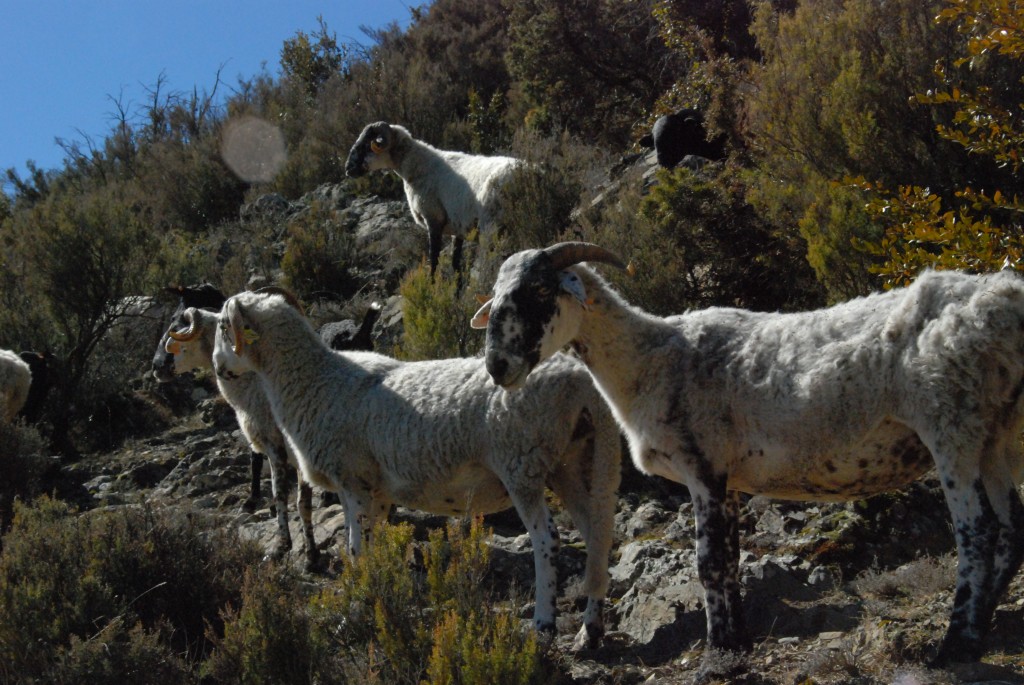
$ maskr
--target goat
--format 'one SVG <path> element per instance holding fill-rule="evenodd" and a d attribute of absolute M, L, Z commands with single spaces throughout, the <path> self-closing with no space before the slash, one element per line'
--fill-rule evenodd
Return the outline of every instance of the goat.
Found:
<path fill-rule="evenodd" d="M 152 362 L 152 373 L 159 382 L 170 382 L 179 373 L 187 372 L 188 368 L 176 371 L 175 356 L 166 349 L 170 341 L 169 331 L 174 327 L 187 328 L 189 323 L 184 321 L 183 314 L 189 308 L 219 310 L 226 298 L 222 292 L 211 284 L 204 283 L 196 286 L 169 286 L 164 291 L 178 297 L 178 303 L 170 318 L 171 325 L 166 328 L 158 343 Z M 250 512 L 255 511 L 261 500 L 261 478 L 263 467 L 263 455 L 253 448 L 250 453 L 250 494 L 243 503 L 242 510 Z M 194 368 L 210 368 L 210 362 L 205 367 L 199 366 Z"/>
<path fill-rule="evenodd" d="M 473 326 L 487 328 L 485 363 L 495 383 L 512 390 L 521 385 L 537 364 L 567 343 L 578 351 L 629 440 L 632 458 L 640 470 L 687 484 L 694 502 L 698 572 L 705 591 L 709 648 L 735 651 L 747 649 L 738 577 L 737 492 L 800 500 L 848 500 L 903 486 L 936 466 L 953 520 L 958 551 L 957 583 L 950 624 L 934 660 L 936 664 L 979 659 L 994 609 L 1024 558 L 1024 508 L 1017 486 L 1024 472 L 1020 436 L 1024 413 L 1024 284 L 1013 272 L 984 275 L 926 271 L 909 287 L 860 298 L 824 310 L 786 314 L 715 308 L 661 319 L 630 305 L 582 261 L 624 265 L 611 251 L 585 243 L 567 243 L 516 253 L 501 265 L 492 298 L 474 317 Z"/>
<path fill-rule="evenodd" d="M 18 354 L 8 350 L 0 349 L 0 421 L 11 423 L 22 409 L 28 397 L 31 383 L 31 373 L 29 365 L 20 358 Z"/>
<path fill-rule="evenodd" d="M 556 582 L 554 559 L 559 540 L 544 497 L 545 484 L 558 495 L 576 523 L 588 548 L 584 587 L 589 599 L 575 646 L 595 646 L 603 632 L 602 607 L 608 584 L 608 563 L 619 473 L 620 446 L 614 420 L 580 363 L 564 356 L 545 363 L 520 395 L 509 396 L 491 384 L 481 358 L 463 358 L 406 363 L 375 353 L 331 351 L 303 317 L 279 295 L 245 293 L 229 298 L 221 312 L 214 357 L 216 372 L 226 380 L 254 369 L 262 379 L 275 416 L 307 481 L 340 492 L 347 519 L 349 555 L 360 554 L 364 533 L 386 516 L 392 503 L 445 515 L 483 514 L 515 507 L 533 543 L 536 578 L 535 627 L 554 633 Z"/>
<path fill-rule="evenodd" d="M 373 350 L 372 330 L 382 311 L 382 306 L 376 302 L 372 302 L 367 310 L 361 324 L 357 324 L 352 320 L 333 321 L 323 324 L 318 331 L 319 335 L 330 348 L 336 350 L 360 350 L 369 351 Z"/>
<path fill-rule="evenodd" d="M 253 480 L 259 479 L 263 455 L 267 456 L 270 466 L 273 499 L 278 526 L 277 540 L 271 552 L 271 557 L 280 558 L 293 547 L 287 516 L 288 508 L 287 462 L 295 463 L 289 452 L 284 438 L 274 420 L 267 397 L 256 374 L 249 373 L 230 379 L 217 377 L 217 386 L 222 396 L 234 410 L 237 421 L 251 448 L 251 462 L 260 465 L 252 467 Z M 183 373 L 195 370 L 212 368 L 212 361 L 218 313 L 191 307 L 186 309 L 168 330 L 165 350 L 172 360 L 171 367 L 174 373 Z M 311 518 L 312 506 L 311 486 L 300 477 L 298 481 L 297 509 L 300 515 L 305 543 L 306 565 L 311 570 L 318 562 L 318 549 L 315 543 Z"/>
<path fill-rule="evenodd" d="M 176 357 L 170 350 L 172 331 L 189 328 L 193 317 L 185 318 L 184 313 L 188 308 L 219 310 L 226 299 L 222 292 L 214 286 L 205 283 L 195 286 L 169 286 L 165 291 L 179 298 L 178 304 L 170 318 L 170 324 L 159 341 L 152 363 L 153 376 L 160 382 L 169 382 L 176 374 L 198 369 L 212 368 L 212 360 L 208 357 L 204 360 L 198 358 L 176 363 Z M 372 329 L 382 310 L 378 303 L 372 303 L 365 314 L 363 322 L 358 326 L 349 320 L 324 324 L 320 331 L 325 340 L 335 349 L 372 350 Z M 250 493 L 241 508 L 249 512 L 255 511 L 261 500 L 261 485 L 264 455 L 257 447 L 252 447 L 250 454 Z M 256 410 L 261 419 L 270 417 L 269 411 Z M 207 349 L 212 353 L 212 342 L 213 328 L 208 331 L 211 338 Z M 271 467 L 272 484 L 278 480 L 274 478 L 274 463 Z M 270 444 L 284 443 L 270 437 Z M 281 542 L 290 547 L 290 538 Z M 252 441 L 243 427 L 251 446 Z M 278 506 L 278 498 L 275 493 L 274 499 Z M 201 335 L 202 329 L 195 334 Z M 283 496 L 287 498 L 286 489 Z"/>
<path fill-rule="evenodd" d="M 31 375 L 31 381 L 26 400 L 19 414 L 30 424 L 37 423 L 42 415 L 44 402 L 53 385 L 57 362 L 57 358 L 50 352 L 23 351 L 18 355 L 29 367 Z"/>
<path fill-rule="evenodd" d="M 244 508 L 251 511 L 259 499 L 259 484 L 264 454 L 270 463 L 273 502 L 278 525 L 278 540 L 270 555 L 280 557 L 293 547 L 287 519 L 288 504 L 287 464 L 294 464 L 282 434 L 276 425 L 263 389 L 254 373 L 229 380 L 217 377 L 218 390 L 235 412 L 236 419 L 251 448 L 252 489 Z M 158 377 L 211 368 L 217 317 L 217 313 L 194 307 L 188 307 L 174 317 L 162 341 L 163 355 L 158 353 L 155 358 L 162 366 Z M 318 558 L 311 520 L 312 498 L 310 485 L 299 477 L 297 506 L 304 534 L 307 568 L 314 568 Z M 380 307 L 374 303 L 370 308 L 357 336 L 349 343 L 372 345 L 372 341 L 364 341 Z"/>
<path fill-rule="evenodd" d="M 463 242 L 475 225 L 481 235 L 493 231 L 499 189 L 523 163 L 515 158 L 503 156 L 485 156 L 438 149 L 413 137 L 404 127 L 381 121 L 366 126 L 350 151 L 346 164 L 346 174 L 350 177 L 359 177 L 378 169 L 393 169 L 403 180 L 407 199 L 414 221 L 428 233 L 429 262 L 431 273 L 435 272 L 440 254 L 442 236 L 446 233 L 453 234 L 453 270 L 460 273 Z"/>
<path fill-rule="evenodd" d="M 685 109 L 662 116 L 655 121 L 651 133 L 644 136 L 638 141 L 641 146 L 655 149 L 658 162 L 660 166 L 671 169 L 682 163 L 692 170 L 697 171 L 709 160 L 722 160 L 726 155 L 726 136 L 721 134 L 709 140 L 701 111 L 694 109 Z"/>

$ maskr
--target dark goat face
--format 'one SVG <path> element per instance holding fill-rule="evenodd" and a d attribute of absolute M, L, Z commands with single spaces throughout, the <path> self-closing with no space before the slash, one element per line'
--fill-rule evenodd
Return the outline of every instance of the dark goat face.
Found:
<path fill-rule="evenodd" d="M 365 127 L 363 131 L 351 149 L 346 164 L 346 174 L 350 177 L 360 177 L 374 170 L 392 168 L 394 165 L 390 153 L 395 137 L 391 127 L 387 122 L 376 122 Z"/>
<path fill-rule="evenodd" d="M 581 319 L 583 295 L 578 276 L 571 270 L 558 270 L 553 268 L 548 254 L 540 250 L 529 250 L 512 255 L 502 264 L 495 284 L 494 297 L 479 310 L 472 323 L 473 327 L 487 329 L 485 358 L 487 370 L 495 383 L 509 390 L 521 387 L 529 374 L 540 362 L 556 353 L 575 336 Z"/>
<path fill-rule="evenodd" d="M 174 378 L 174 355 L 166 351 L 166 346 L 169 340 L 166 330 L 159 342 L 152 361 L 152 371 L 155 378 L 160 382 L 168 382 Z M 188 324 L 183 320 L 183 313 L 186 308 L 179 305 L 172 316 L 168 330 L 172 328 L 176 330 L 187 328 Z"/>
<path fill-rule="evenodd" d="M 214 309 L 219 311 L 226 298 L 220 291 L 210 284 L 202 284 L 198 286 L 177 286 L 167 287 L 166 292 L 179 296 L 179 302 L 170 319 L 167 329 L 182 330 L 189 327 L 190 322 L 185 320 L 184 313 L 189 307 Z M 152 362 L 152 370 L 155 378 L 161 382 L 167 382 L 173 379 L 175 374 L 174 361 L 174 355 L 167 352 L 166 347 L 169 337 L 165 331 L 158 344 Z"/>
<path fill-rule="evenodd" d="M 660 165 L 667 168 L 673 168 L 688 156 L 693 155 L 713 160 L 725 158 L 726 136 L 720 135 L 709 142 L 701 111 L 693 109 L 685 109 L 678 112 L 666 115 L 657 120 L 652 129 L 651 140 L 657 152 L 657 158 Z"/>

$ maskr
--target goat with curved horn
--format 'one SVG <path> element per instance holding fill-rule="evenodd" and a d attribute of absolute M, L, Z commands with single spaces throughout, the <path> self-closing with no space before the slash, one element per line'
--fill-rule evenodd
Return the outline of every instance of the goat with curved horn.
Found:
<path fill-rule="evenodd" d="M 190 342 L 194 340 L 200 335 L 202 331 L 196 327 L 194 319 L 187 311 L 184 317 L 189 322 L 189 327 L 183 331 L 177 331 L 172 327 L 167 330 L 167 336 L 172 340 L 178 342 Z"/>

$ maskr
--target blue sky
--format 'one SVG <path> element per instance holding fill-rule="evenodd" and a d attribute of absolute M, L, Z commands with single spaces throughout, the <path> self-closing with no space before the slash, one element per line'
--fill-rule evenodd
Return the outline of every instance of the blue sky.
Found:
<path fill-rule="evenodd" d="M 185 2 L 142 0 L 0 0 L 0 172 L 14 166 L 24 178 L 26 159 L 45 169 L 62 168 L 64 155 L 55 140 L 83 141 L 87 135 L 100 145 L 112 126 L 116 98 L 132 109 L 146 102 L 147 90 L 163 72 L 166 91 L 211 91 L 219 68 L 223 85 L 233 86 L 239 78 L 257 75 L 263 68 L 276 77 L 281 44 L 300 30 L 310 34 L 318 29 L 317 16 L 321 15 L 340 42 L 369 42 L 359 27 L 381 28 L 396 20 L 403 29 L 410 23 L 410 8 L 428 3 L 422 0 L 189 0 Z"/>

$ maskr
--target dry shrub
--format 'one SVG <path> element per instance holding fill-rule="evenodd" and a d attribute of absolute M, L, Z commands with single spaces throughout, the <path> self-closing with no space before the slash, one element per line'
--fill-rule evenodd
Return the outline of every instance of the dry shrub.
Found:
<path fill-rule="evenodd" d="M 16 504 L 13 526 L 4 538 L 0 561 L 0 660 L 12 682 L 86 682 L 75 677 L 87 671 L 102 673 L 105 682 L 155 682 L 134 677 L 141 664 L 150 664 L 152 675 L 186 669 L 210 648 L 205 633 L 208 626 L 220 626 L 220 610 L 238 597 L 237 581 L 246 567 L 257 563 L 262 554 L 254 545 L 242 543 L 234 532 L 196 515 L 158 511 L 143 507 L 75 514 L 62 502 L 43 498 L 30 505 Z M 165 678 L 159 682 L 185 682 L 183 675 Z"/>
<path fill-rule="evenodd" d="M 321 669 L 326 657 L 315 643 L 308 613 L 305 609 L 306 600 L 295 574 L 286 567 L 272 563 L 261 567 L 247 569 L 243 581 L 240 606 L 223 611 L 224 630 L 223 637 L 209 630 L 209 637 L 216 646 L 212 654 L 203 665 L 203 673 L 219 683 L 265 683 L 277 685 L 305 685 L 311 681 L 311 675 Z M 318 679 L 319 683 L 342 682 L 333 680 L 328 676 L 326 680 Z"/>
<path fill-rule="evenodd" d="M 909 598 L 917 603 L 921 598 L 932 596 L 951 589 L 954 583 L 956 563 L 953 557 L 940 558 L 930 557 L 923 557 L 892 570 L 872 569 L 860 575 L 853 583 L 854 589 L 863 596 L 885 599 Z"/>

